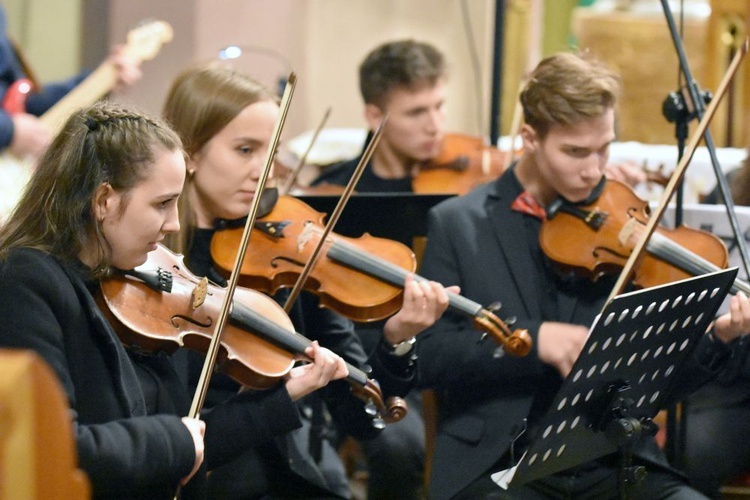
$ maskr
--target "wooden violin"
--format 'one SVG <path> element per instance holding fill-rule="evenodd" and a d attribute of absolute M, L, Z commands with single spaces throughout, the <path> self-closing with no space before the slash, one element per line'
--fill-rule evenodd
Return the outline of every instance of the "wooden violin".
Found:
<path fill-rule="evenodd" d="M 101 294 L 102 310 L 110 313 L 110 319 L 123 343 L 151 351 L 161 350 L 172 351 L 181 346 L 205 353 L 212 337 L 217 314 L 226 293 L 225 289 L 191 274 L 183 264 L 183 258 L 161 245 L 149 254 L 147 262 L 133 270 L 101 280 Z M 281 306 L 268 296 L 251 289 L 237 288 L 233 297 L 231 315 L 222 336 L 217 368 L 245 386 L 262 390 L 273 386 L 290 371 L 296 360 L 303 356 L 311 341 L 295 331 L 289 318 Z M 385 422 L 399 421 L 407 412 L 406 403 L 400 398 L 391 398 L 385 403 L 376 382 L 369 379 L 364 372 L 347 363 L 349 374 L 347 378 L 356 394 L 374 408 Z"/>
<path fill-rule="evenodd" d="M 305 284 L 305 289 L 318 295 L 322 305 L 356 321 L 372 321 L 385 318 L 397 312 L 402 303 L 404 282 L 409 273 L 413 273 L 416 267 L 416 260 L 412 251 L 401 243 L 367 235 L 355 239 L 332 234 L 324 245 L 321 256 Z M 243 286 L 273 294 L 281 287 L 293 285 L 321 237 L 324 214 L 317 212 L 300 200 L 289 196 L 281 196 L 272 211 L 257 221 L 251 239 L 252 250 L 243 262 L 240 281 Z M 526 330 L 513 331 L 493 313 L 475 302 L 453 293 L 449 293 L 449 307 L 473 320 L 475 327 L 490 334 L 511 354 L 522 356 L 529 352 L 532 340 Z M 225 274 L 231 269 L 240 233 L 239 229 L 222 229 L 215 232 L 211 244 L 211 255 L 218 270 Z M 426 279 L 415 275 L 417 281 Z"/>
<path fill-rule="evenodd" d="M 441 151 L 438 156 L 429 162 L 421 165 L 412 182 L 412 188 L 415 193 L 447 193 L 464 194 L 480 184 L 496 179 L 503 172 L 505 154 L 496 147 L 486 145 L 482 138 L 463 134 L 447 134 L 444 138 Z"/>
<path fill-rule="evenodd" d="M 618 181 L 606 180 L 601 193 L 593 202 L 580 205 L 562 203 L 542 224 L 539 237 L 542 251 L 562 269 L 595 280 L 603 275 L 619 272 L 629 257 L 649 217 L 650 212 L 648 203 L 640 199 L 630 187 Z M 646 252 L 636 264 L 633 281 L 634 285 L 646 288 L 716 271 L 728 266 L 728 252 L 723 242 L 713 234 L 683 225 L 673 229 L 657 228 L 646 245 Z M 732 289 L 732 293 L 742 290 L 746 294 L 750 294 L 750 285 L 738 279 Z"/>

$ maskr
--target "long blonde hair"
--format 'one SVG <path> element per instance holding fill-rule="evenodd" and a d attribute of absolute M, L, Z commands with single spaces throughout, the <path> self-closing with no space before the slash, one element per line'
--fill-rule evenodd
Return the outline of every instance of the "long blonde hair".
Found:
<path fill-rule="evenodd" d="M 183 141 L 188 156 L 192 157 L 244 109 L 251 104 L 269 100 L 278 101 L 275 95 L 260 83 L 245 75 L 227 67 L 213 64 L 205 66 L 191 68 L 178 75 L 172 84 L 163 110 L 163 116 L 171 125 Z M 181 232 L 168 236 L 167 243 L 177 253 L 186 253 L 190 245 L 195 224 L 195 214 L 187 195 L 193 177 L 188 173 L 184 193 L 179 202 Z"/>

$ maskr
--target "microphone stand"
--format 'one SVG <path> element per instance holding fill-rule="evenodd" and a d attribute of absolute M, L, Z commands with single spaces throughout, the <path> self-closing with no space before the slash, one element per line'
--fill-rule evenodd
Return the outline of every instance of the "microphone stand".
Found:
<path fill-rule="evenodd" d="M 662 106 L 662 112 L 666 119 L 671 123 L 675 123 L 675 134 L 678 149 L 677 162 L 681 160 L 684 154 L 685 147 L 689 132 L 689 124 L 693 119 L 697 118 L 697 114 L 686 101 L 683 91 L 678 91 L 669 93 Z M 683 184 L 684 180 L 681 180 L 679 186 L 676 191 L 675 224 L 677 228 L 682 222 L 684 198 Z M 706 105 L 710 102 L 713 96 L 709 91 L 701 92 L 701 97 Z"/>
<path fill-rule="evenodd" d="M 491 100 L 490 127 L 489 144 L 497 147 L 500 134 L 501 107 L 502 91 L 503 53 L 503 33 L 505 6 L 505 0 L 496 0 L 493 52 L 493 64 L 492 77 Z"/>
<path fill-rule="evenodd" d="M 691 72 L 676 24 L 667 0 L 661 0 L 662 6 L 670 33 L 680 64 L 680 69 L 685 81 L 685 88 L 669 95 L 663 106 L 663 111 L 668 120 L 676 123 L 678 143 L 678 161 L 681 157 L 684 149 L 684 141 L 681 136 L 687 137 L 687 123 L 694 117 L 702 119 L 706 109 L 705 105 L 711 94 L 701 91 Z M 710 131 L 706 128 L 704 138 L 721 195 L 725 201 L 726 210 L 739 250 L 746 273 L 750 270 L 750 261 L 744 236 L 737 219 L 728 183 L 722 171 L 717 157 L 714 143 Z M 666 453 L 671 462 L 680 468 L 684 466 L 684 458 L 681 447 L 685 439 L 685 425 L 677 425 L 675 408 L 670 408 L 668 412 L 667 437 Z M 676 227 L 681 221 L 682 199 L 682 190 L 678 188 L 676 202 Z M 686 103 L 684 93 L 686 91 L 690 100 Z M 675 442 L 675 436 L 679 436 L 678 442 Z"/>
<path fill-rule="evenodd" d="M 728 217 L 740 251 L 745 272 L 750 271 L 750 259 L 748 255 L 747 247 L 735 213 L 734 204 L 727 181 L 722 171 L 717 157 L 714 143 L 710 132 L 707 128 L 704 134 L 704 139 L 712 164 L 720 192 L 724 199 Z M 699 120 L 705 114 L 706 94 L 701 91 L 690 70 L 681 40 L 667 0 L 661 0 L 666 19 L 677 54 L 686 84 L 686 88 L 692 107 L 692 112 Z"/>

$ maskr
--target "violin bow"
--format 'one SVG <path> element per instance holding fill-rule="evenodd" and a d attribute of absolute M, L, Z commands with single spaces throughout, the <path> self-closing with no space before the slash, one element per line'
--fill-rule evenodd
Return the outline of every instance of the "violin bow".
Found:
<path fill-rule="evenodd" d="M 695 151 L 713 117 L 718 106 L 746 53 L 748 49 L 748 37 L 735 55 L 705 113 L 698 125 L 681 159 L 671 176 L 664 190 L 657 208 L 653 210 L 645 227 L 644 232 L 629 257 L 607 301 L 608 303 L 623 291 L 626 284 L 630 279 L 635 264 L 640 258 L 650 238 L 661 219 L 672 196 L 678 184 L 682 179 L 685 171 L 692 158 Z"/>
<path fill-rule="evenodd" d="M 303 154 L 299 159 L 296 165 L 288 176 L 283 185 L 280 194 L 285 195 L 290 191 L 296 181 L 298 176 L 305 164 L 310 152 L 315 144 L 320 133 L 331 114 L 332 109 L 329 105 L 322 119 L 312 136 L 309 144 Z"/>
<path fill-rule="evenodd" d="M 252 229 L 258 213 L 263 192 L 272 167 L 282 130 L 288 113 L 289 107 L 296 82 L 296 74 L 292 72 L 288 77 L 280 105 L 280 109 L 266 154 L 265 164 L 258 182 L 252 206 L 246 221 L 243 234 L 232 272 L 227 287 L 226 292 L 215 327 L 192 403 L 189 416 L 197 418 L 203 406 L 220 347 L 220 337 L 229 316 L 229 311 L 233 301 L 233 297 L 240 275 L 239 269 L 244 259 Z"/>
<path fill-rule="evenodd" d="M 389 115 L 386 115 L 375 130 L 372 137 L 365 150 L 335 208 L 329 218 L 318 243 L 300 274 L 284 305 L 285 312 L 289 313 L 295 300 L 297 298 L 319 258 L 322 248 L 334 226 L 337 222 L 365 168 L 378 144 L 382 134 Z"/>

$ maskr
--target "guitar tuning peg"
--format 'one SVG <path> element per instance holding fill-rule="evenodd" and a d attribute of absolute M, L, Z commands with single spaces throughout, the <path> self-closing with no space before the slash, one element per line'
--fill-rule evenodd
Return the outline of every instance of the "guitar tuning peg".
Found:
<path fill-rule="evenodd" d="M 487 310 L 492 311 L 490 312 L 497 313 L 502 307 L 502 306 L 501 302 L 497 301 L 490 304 L 487 308 Z"/>

